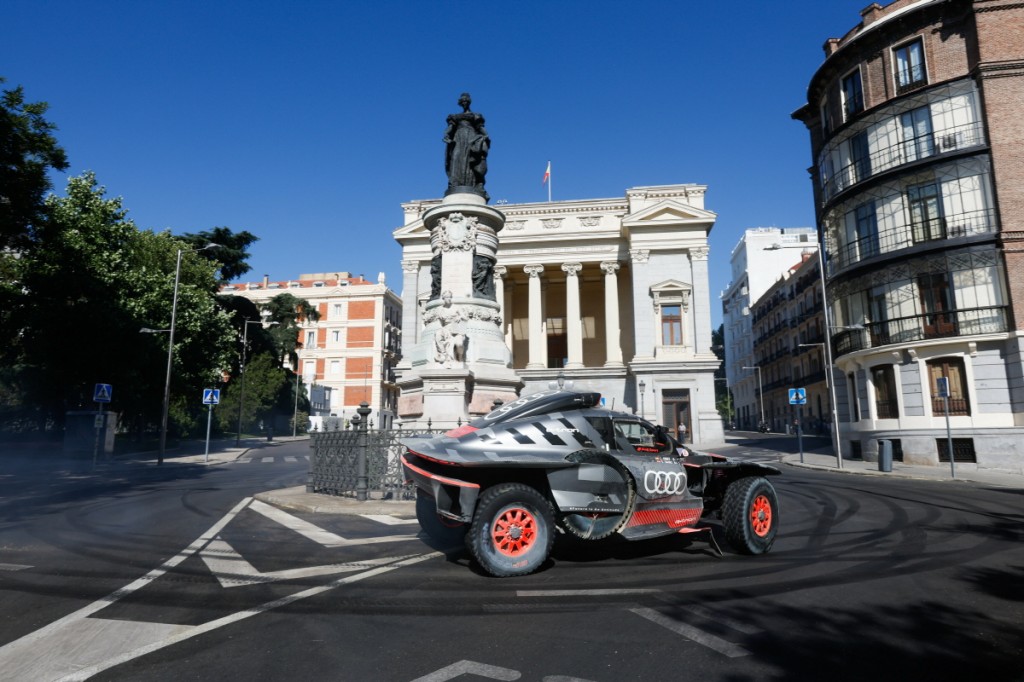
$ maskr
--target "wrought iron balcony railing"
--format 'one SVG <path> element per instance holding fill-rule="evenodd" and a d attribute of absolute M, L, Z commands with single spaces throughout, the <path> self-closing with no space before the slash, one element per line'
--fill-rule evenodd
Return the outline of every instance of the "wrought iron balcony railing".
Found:
<path fill-rule="evenodd" d="M 833 335 L 833 351 L 837 357 L 848 353 L 887 345 L 913 342 L 931 339 L 1007 332 L 1007 306 L 994 306 L 927 313 L 864 324 L 865 329 L 844 330 Z"/>

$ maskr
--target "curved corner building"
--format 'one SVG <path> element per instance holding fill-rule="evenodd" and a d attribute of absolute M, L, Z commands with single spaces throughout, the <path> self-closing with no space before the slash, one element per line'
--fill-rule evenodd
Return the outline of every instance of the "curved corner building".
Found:
<path fill-rule="evenodd" d="M 919 464 L 948 463 L 947 412 L 955 462 L 1020 472 L 1024 469 L 1024 68 L 1024 3 L 1007 0 L 898 0 L 882 7 L 875 2 L 861 12 L 862 22 L 841 38 L 825 42 L 825 61 L 810 80 L 807 103 L 793 114 L 810 132 L 817 221 L 824 249 L 841 446 L 844 457 L 877 458 L 880 440 L 891 440 L 894 459 Z"/>

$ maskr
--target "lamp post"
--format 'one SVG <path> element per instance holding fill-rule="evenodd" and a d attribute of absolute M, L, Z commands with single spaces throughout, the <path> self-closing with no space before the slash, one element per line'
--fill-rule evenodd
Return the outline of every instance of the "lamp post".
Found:
<path fill-rule="evenodd" d="M 761 368 L 758 366 L 743 366 L 742 369 L 752 370 L 756 370 L 758 379 L 758 392 L 760 411 L 760 425 L 758 426 L 765 424 L 764 416 L 762 383 L 761 376 Z"/>
<path fill-rule="evenodd" d="M 640 415 L 642 419 L 645 414 L 644 399 L 644 395 L 646 386 L 645 382 L 641 379 L 638 384 L 640 394 L 641 406 L 641 413 Z"/>
<path fill-rule="evenodd" d="M 176 327 L 176 311 L 178 300 L 182 254 L 186 251 L 197 252 L 221 246 L 215 243 L 209 243 L 197 249 L 177 249 L 170 327 L 166 330 L 156 330 L 144 328 L 139 332 L 146 333 L 159 333 L 165 331 L 169 333 L 168 348 L 168 354 L 162 410 L 160 438 L 157 464 L 162 465 L 166 447 L 166 439 L 168 423 L 170 388 L 172 369 L 175 331 Z"/>
<path fill-rule="evenodd" d="M 241 362 L 240 368 L 241 380 L 238 415 L 238 429 L 236 435 L 235 447 L 239 447 L 240 443 L 244 399 L 245 381 L 246 374 L 245 369 L 248 326 L 251 324 L 261 324 L 267 327 L 279 324 L 277 321 L 267 322 L 261 319 L 253 321 L 248 320 L 244 321 L 243 330 L 243 344 Z"/>

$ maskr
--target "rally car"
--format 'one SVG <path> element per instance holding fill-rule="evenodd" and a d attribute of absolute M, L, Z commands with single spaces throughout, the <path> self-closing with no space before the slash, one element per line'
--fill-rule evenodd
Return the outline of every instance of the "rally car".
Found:
<path fill-rule="evenodd" d="M 616 534 L 630 541 L 694 530 L 703 517 L 719 512 L 728 542 L 740 553 L 761 554 L 769 551 L 775 539 L 779 517 L 777 494 L 767 477 L 782 472 L 762 463 L 733 461 L 717 455 L 688 451 L 662 428 L 633 415 L 600 408 L 600 393 L 550 390 L 522 397 L 443 435 L 412 437 L 403 440 L 402 464 L 407 478 L 417 486 L 417 518 L 425 533 L 446 546 L 464 542 L 471 555 L 487 573 L 499 577 L 531 574 L 548 558 L 557 532 L 583 540 L 600 540 Z"/>

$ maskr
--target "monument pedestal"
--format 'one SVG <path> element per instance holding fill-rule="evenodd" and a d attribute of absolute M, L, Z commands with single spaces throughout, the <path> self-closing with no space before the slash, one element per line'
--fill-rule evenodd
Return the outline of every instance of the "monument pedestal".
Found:
<path fill-rule="evenodd" d="M 498 242 L 497 234 L 504 225 L 504 214 L 486 204 L 484 197 L 471 193 L 454 193 L 444 197 L 441 204 L 424 214 L 424 224 L 430 232 L 433 257 L 433 277 L 431 297 L 424 310 L 423 327 L 418 343 L 406 349 L 398 381 L 401 392 L 398 414 L 403 423 L 415 427 L 455 425 L 489 412 L 497 399 L 507 403 L 517 398 L 522 382 L 511 368 L 511 353 L 503 335 L 501 306 L 494 299 L 493 272 Z"/>

